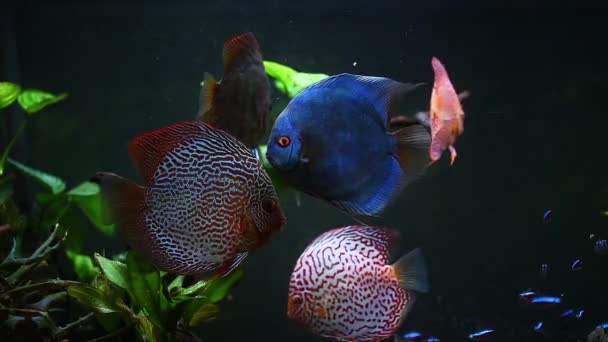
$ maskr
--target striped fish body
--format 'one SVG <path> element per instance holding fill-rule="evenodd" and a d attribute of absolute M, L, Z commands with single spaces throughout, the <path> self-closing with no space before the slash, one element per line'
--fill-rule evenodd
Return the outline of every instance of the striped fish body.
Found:
<path fill-rule="evenodd" d="M 394 334 L 414 301 L 414 293 L 405 286 L 400 275 L 399 265 L 389 265 L 389 248 L 398 236 L 397 232 L 389 229 L 364 226 L 349 226 L 328 231 L 317 238 L 310 244 L 298 259 L 290 280 L 288 304 L 288 317 L 299 322 L 315 334 L 340 341 L 380 341 Z M 412 268 L 410 273 L 415 274 L 417 270 Z"/>
<path fill-rule="evenodd" d="M 229 134 L 198 121 L 173 124 L 135 137 L 129 144 L 129 152 L 147 183 L 147 187 L 140 187 L 116 175 L 103 173 L 97 175 L 102 191 L 102 196 L 108 201 L 113 221 L 119 224 L 122 233 L 127 243 L 161 269 L 171 273 L 187 275 L 215 273 L 226 274 L 240 264 L 248 254 L 262 244 L 286 222 L 269 177 L 259 162 L 245 146 Z"/>

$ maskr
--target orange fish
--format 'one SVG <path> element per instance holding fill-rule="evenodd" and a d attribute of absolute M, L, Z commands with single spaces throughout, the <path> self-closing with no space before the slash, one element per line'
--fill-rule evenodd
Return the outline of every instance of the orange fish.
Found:
<path fill-rule="evenodd" d="M 453 146 L 457 138 L 464 132 L 464 112 L 461 105 L 459 96 L 456 92 L 442 63 L 436 57 L 432 57 L 432 65 L 434 72 L 434 84 L 431 97 L 430 111 L 432 140 L 429 152 L 432 163 L 439 159 L 445 150 L 449 148 L 451 156 L 450 166 L 454 164 L 457 154 L 456 150 Z"/>

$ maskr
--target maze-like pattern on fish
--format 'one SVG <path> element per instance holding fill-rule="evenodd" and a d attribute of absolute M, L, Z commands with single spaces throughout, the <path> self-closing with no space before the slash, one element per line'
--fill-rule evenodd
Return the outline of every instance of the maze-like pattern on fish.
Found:
<path fill-rule="evenodd" d="M 297 295 L 303 297 L 303 303 L 296 312 L 296 318 L 320 335 L 346 341 L 378 341 L 392 335 L 399 325 L 406 305 L 411 298 L 409 293 L 400 287 L 391 266 L 387 265 L 390 239 L 394 237 L 390 230 L 365 226 L 349 226 L 328 231 L 320 236 L 308 246 L 297 262 L 290 281 L 290 296 Z"/>
<path fill-rule="evenodd" d="M 200 135 L 186 138 L 166 154 L 158 166 L 148 190 L 146 206 L 148 210 L 144 218 L 147 233 L 154 245 L 150 256 L 159 268 L 180 274 L 199 274 L 213 271 L 231 261 L 240 253 L 245 252 L 239 248 L 244 231 L 251 220 L 246 220 L 247 215 L 258 215 L 255 210 L 261 210 L 260 203 L 264 197 L 274 194 L 271 181 L 251 152 L 230 135 L 201 123 L 192 123 L 200 126 Z M 262 223 L 259 217 L 251 219 Z M 264 229 L 260 223 L 257 229 Z"/>

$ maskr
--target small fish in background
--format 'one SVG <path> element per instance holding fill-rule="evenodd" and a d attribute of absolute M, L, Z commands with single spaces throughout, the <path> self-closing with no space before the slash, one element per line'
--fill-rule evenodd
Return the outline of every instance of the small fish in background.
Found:
<path fill-rule="evenodd" d="M 519 299 L 520 302 L 526 304 L 530 304 L 533 298 L 537 295 L 536 292 L 532 291 L 524 291 L 518 295 Z"/>
<path fill-rule="evenodd" d="M 543 332 L 544 324 L 542 321 L 538 321 L 540 322 L 535 323 L 533 327 L 533 329 L 534 331 L 539 333 Z"/>
<path fill-rule="evenodd" d="M 323 80 L 310 86 L 297 95 L 278 116 L 271 131 L 266 154 L 268 160 L 293 188 L 326 201 L 350 214 L 372 216 L 378 216 L 405 186 L 422 174 L 429 162 L 428 151 L 431 139 L 424 125 L 414 124 L 394 132 L 389 132 L 388 119 L 396 109 L 396 105 L 403 96 L 417 88 L 419 84 L 402 83 L 388 78 L 341 74 Z"/>
<path fill-rule="evenodd" d="M 440 339 L 432 336 L 427 336 L 421 333 L 416 331 L 406 333 L 402 336 L 398 335 L 395 335 L 393 341 L 396 342 L 440 342 Z"/>
<path fill-rule="evenodd" d="M 468 335 L 468 338 L 473 341 L 491 341 L 494 337 L 496 333 L 494 329 L 483 329 L 485 330 L 480 330 L 475 332 Z"/>
<path fill-rule="evenodd" d="M 576 310 L 574 309 L 567 309 L 560 314 L 560 318 L 567 319 L 574 319 L 581 320 L 583 317 L 585 310 L 581 309 Z"/>
<path fill-rule="evenodd" d="M 464 113 L 458 96 L 449 78 L 447 71 L 441 62 L 434 56 L 431 62 L 435 75 L 434 84 L 431 96 L 430 112 L 432 141 L 429 152 L 432 162 L 439 160 L 445 150 L 449 149 L 451 157 L 449 165 L 453 165 L 457 155 L 454 145 L 457 139 L 464 131 Z"/>
<path fill-rule="evenodd" d="M 571 264 L 571 270 L 574 271 L 579 271 L 583 269 L 583 261 L 580 259 L 575 259 Z"/>
<path fill-rule="evenodd" d="M 540 278 L 544 279 L 545 278 L 547 277 L 550 270 L 550 266 L 549 265 L 544 263 L 545 264 L 541 264 L 540 271 Z"/>
<path fill-rule="evenodd" d="M 242 143 L 229 134 L 200 121 L 192 121 L 173 124 L 140 135 L 129 141 L 129 154 L 146 182 L 146 188 L 113 173 L 99 172 L 92 180 L 100 185 L 102 198 L 109 210 L 104 216 L 104 221 L 118 225 L 124 238 L 129 245 L 161 270 L 179 275 L 226 275 L 241 264 L 250 253 L 266 242 L 271 235 L 282 228 L 286 221 L 270 179 L 260 163 Z"/>
<path fill-rule="evenodd" d="M 548 224 L 552 219 L 552 210 L 548 210 L 544 213 L 543 218 L 543 222 L 544 224 Z"/>
<path fill-rule="evenodd" d="M 549 296 L 540 295 L 533 297 L 530 301 L 530 306 L 535 308 L 542 309 L 549 309 L 554 308 L 558 306 L 562 303 L 562 298 L 558 296 Z"/>
<path fill-rule="evenodd" d="M 399 234 L 397 230 L 366 226 L 349 226 L 330 230 L 320 235 L 306 248 L 297 261 L 290 279 L 287 314 L 289 318 L 298 322 L 317 335 L 341 341 L 381 341 L 394 335 L 414 304 L 416 292 L 424 293 L 429 291 L 428 277 L 424 257 L 419 249 L 415 249 L 403 256 L 393 264 L 389 264 L 389 250 L 396 244 Z"/>
<path fill-rule="evenodd" d="M 572 309 L 568 309 L 566 310 L 560 314 L 560 318 L 564 318 L 573 317 L 575 313 L 576 312 Z"/>
<path fill-rule="evenodd" d="M 307 73 L 299 72 L 292 68 L 276 62 L 270 61 L 264 61 L 263 63 L 267 74 L 275 80 L 274 84 L 277 89 L 286 95 L 291 99 L 298 95 L 303 90 L 309 86 L 317 82 L 330 77 L 330 75 L 319 73 Z"/>
<path fill-rule="evenodd" d="M 225 42 L 223 50 L 223 61 L 224 67 L 221 81 L 217 82 L 211 74 L 205 72 L 205 78 L 201 91 L 199 109 L 197 119 L 208 123 L 217 128 L 228 132 L 250 148 L 256 147 L 262 140 L 269 125 L 269 116 L 271 109 L 270 84 L 265 72 L 260 47 L 253 33 L 249 32 L 232 38 Z"/>
<path fill-rule="evenodd" d="M 599 239 L 594 242 L 594 252 L 599 255 L 604 256 L 604 255 L 608 255 L 608 241 L 604 239 Z"/>

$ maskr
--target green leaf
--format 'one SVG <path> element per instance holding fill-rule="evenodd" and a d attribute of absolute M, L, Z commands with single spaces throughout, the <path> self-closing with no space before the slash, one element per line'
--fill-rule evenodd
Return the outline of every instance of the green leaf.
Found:
<path fill-rule="evenodd" d="M 4 184 L 0 185 L 0 205 L 4 204 L 12 195 L 13 193 L 12 186 L 9 182 L 8 184 Z"/>
<path fill-rule="evenodd" d="M 148 342 L 153 342 L 157 341 L 154 326 L 150 321 L 146 315 L 140 312 L 138 321 L 136 326 L 137 334 L 141 341 Z"/>
<path fill-rule="evenodd" d="M 79 284 L 75 285 L 72 285 L 67 288 L 67 294 L 85 307 L 102 314 L 115 312 L 119 312 L 119 310 L 114 303 L 107 298 L 101 290 L 91 286 L 83 284 Z"/>
<path fill-rule="evenodd" d="M 57 177 L 41 171 L 34 169 L 23 164 L 17 161 L 8 158 L 8 162 L 12 165 L 17 169 L 29 176 L 33 178 L 40 183 L 46 186 L 51 190 L 53 194 L 57 194 L 63 192 L 65 189 L 66 185 L 64 181 Z"/>
<path fill-rule="evenodd" d="M 217 318 L 220 312 L 219 306 L 211 303 L 201 301 L 199 302 L 194 302 L 189 305 L 184 314 L 183 318 L 183 322 L 186 326 L 188 328 L 196 327 L 205 322 L 213 320 Z"/>
<path fill-rule="evenodd" d="M 129 286 L 135 302 L 146 312 L 147 316 L 154 325 L 164 330 L 164 324 L 166 320 L 166 312 L 161 312 L 161 296 L 165 297 L 161 290 L 160 274 L 158 270 L 144 259 L 133 251 L 129 251 L 127 258 L 127 265 Z"/>
<path fill-rule="evenodd" d="M 182 288 L 183 282 L 185 278 L 184 276 L 177 276 L 168 286 L 168 292 L 171 294 L 177 291 Z"/>
<path fill-rule="evenodd" d="M 78 276 L 82 280 L 88 280 L 93 278 L 99 271 L 95 266 L 91 258 L 87 255 L 80 254 L 73 251 L 67 250 L 66 253 L 67 257 L 72 261 L 74 270 Z"/>
<path fill-rule="evenodd" d="M 242 269 L 238 269 L 225 277 L 220 279 L 213 280 L 210 285 L 205 292 L 205 296 L 207 297 L 208 301 L 212 303 L 216 303 L 220 301 L 228 294 L 230 290 L 241 278 L 243 273 Z"/>
<path fill-rule="evenodd" d="M 21 90 L 20 86 L 16 84 L 8 82 L 0 82 L 0 109 L 7 107 L 13 103 L 17 99 L 19 94 Z"/>
<path fill-rule="evenodd" d="M 282 64 L 270 61 L 263 61 L 265 70 L 267 74 L 276 80 L 275 85 L 277 89 L 285 94 L 290 98 L 294 97 L 303 90 L 309 86 L 319 81 L 329 77 L 329 75 L 320 73 L 306 73 L 298 72 L 292 68 Z"/>
<path fill-rule="evenodd" d="M 80 184 L 68 192 L 68 195 L 77 196 L 87 197 L 88 196 L 93 196 L 99 194 L 100 190 L 98 184 L 91 182 L 86 181 Z"/>
<path fill-rule="evenodd" d="M 101 269 L 106 279 L 119 287 L 128 291 L 130 290 L 128 281 L 128 277 L 129 277 L 126 264 L 121 262 L 108 259 L 104 257 L 97 253 L 95 253 L 94 257 L 96 262 Z"/>
<path fill-rule="evenodd" d="M 84 213 L 95 226 L 103 233 L 110 236 L 114 235 L 115 230 L 115 226 L 104 224 L 103 215 L 103 204 L 99 187 L 96 183 L 88 182 L 84 182 L 79 185 L 68 192 L 68 194 L 72 200 Z"/>
<path fill-rule="evenodd" d="M 205 289 L 210 286 L 210 282 L 202 280 L 186 288 L 181 288 L 181 286 L 177 289 L 172 292 L 170 288 L 171 301 L 174 303 L 178 303 L 191 300 L 198 299 L 206 298 L 206 295 L 204 295 Z"/>
<path fill-rule="evenodd" d="M 50 105 L 56 103 L 65 99 L 68 95 L 64 93 L 56 95 L 39 90 L 35 89 L 25 89 L 20 93 L 18 97 L 18 101 L 21 107 L 30 115 L 37 112 Z"/>
<path fill-rule="evenodd" d="M 12 150 L 12 149 L 18 138 L 20 133 L 25 127 L 27 123 L 27 120 L 23 120 L 12 138 L 4 150 L 1 156 L 0 157 L 0 175 L 1 177 L 4 173 L 4 168 L 9 155 Z"/>

